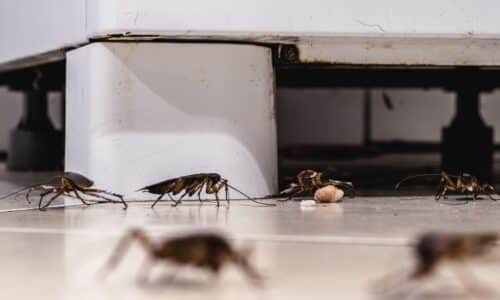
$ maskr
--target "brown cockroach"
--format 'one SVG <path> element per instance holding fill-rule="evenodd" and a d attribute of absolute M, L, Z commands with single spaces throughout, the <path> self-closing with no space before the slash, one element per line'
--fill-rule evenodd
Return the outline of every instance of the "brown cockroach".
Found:
<path fill-rule="evenodd" d="M 220 205 L 218 193 L 224 187 L 225 195 L 225 199 L 229 206 L 229 197 L 228 199 L 229 188 L 237 192 L 248 199 L 258 204 L 270 206 L 275 206 L 275 204 L 262 203 L 257 201 L 233 186 L 229 184 L 227 179 L 222 178 L 218 173 L 198 173 L 169 179 L 144 187 L 137 191 L 141 191 L 159 195 L 151 207 L 153 207 L 166 195 L 174 202 L 173 206 L 178 205 L 186 195 L 190 197 L 197 193 L 198 200 L 202 203 L 201 194 L 204 190 L 206 194 L 214 194 L 218 206 Z M 184 192 L 177 201 L 172 197 L 183 191 Z"/>
<path fill-rule="evenodd" d="M 473 199 L 476 200 L 480 194 L 484 194 L 494 201 L 500 200 L 491 196 L 497 194 L 495 188 L 489 184 L 482 184 L 476 177 L 466 173 L 459 175 L 450 175 L 443 171 L 441 173 L 429 174 L 424 174 L 409 176 L 398 182 L 395 188 L 398 189 L 402 183 L 408 180 L 420 177 L 430 177 L 437 176 L 441 177 L 439 188 L 435 195 L 435 200 L 439 201 L 442 196 L 446 200 L 446 192 L 453 192 L 472 195 Z"/>
<path fill-rule="evenodd" d="M 490 232 L 476 233 L 457 233 L 435 232 L 428 232 L 421 235 L 412 246 L 416 263 L 414 269 L 408 274 L 403 276 L 398 272 L 392 273 L 377 281 L 375 287 L 375 292 L 392 293 L 404 290 L 405 284 L 417 284 L 422 280 L 431 277 L 436 271 L 438 267 L 444 263 L 449 262 L 455 263 L 453 270 L 464 287 L 475 292 L 486 291 L 475 278 L 472 273 L 466 272 L 465 263 L 474 259 L 493 260 L 499 260 L 498 253 L 494 253 L 494 248 L 498 246 L 498 242 L 500 237 L 497 233 Z M 402 299 L 407 297 L 397 297 Z"/>
<path fill-rule="evenodd" d="M 498 245 L 499 235 L 495 233 L 472 233 L 468 234 L 456 233 L 447 233 L 431 232 L 422 235 L 417 241 L 414 249 L 417 262 L 416 268 L 410 276 L 411 279 L 417 279 L 425 277 L 433 273 L 438 265 L 445 261 L 461 262 L 475 258 L 479 258 L 485 256 L 490 253 L 494 247 Z"/>
<path fill-rule="evenodd" d="M 260 283 L 262 279 L 260 275 L 249 262 L 248 257 L 251 251 L 247 250 L 235 250 L 225 238 L 218 234 L 212 233 L 195 233 L 177 237 L 169 238 L 159 243 L 154 242 L 140 229 L 132 229 L 129 233 L 122 238 L 108 262 L 101 271 L 101 275 L 105 276 L 115 268 L 124 255 L 132 240 L 137 240 L 147 253 L 148 257 L 148 263 L 142 273 L 145 280 L 152 264 L 162 261 L 168 262 L 172 262 L 181 266 L 191 265 L 210 271 L 217 277 L 222 267 L 229 263 L 233 263 L 240 268 L 251 281 L 255 283 Z"/>
<path fill-rule="evenodd" d="M 322 178 L 323 174 L 322 172 L 318 172 L 310 169 L 300 171 L 296 177 L 298 183 L 291 183 L 289 187 L 283 190 L 279 194 L 279 196 L 286 196 L 290 199 L 295 196 L 308 192 L 312 192 L 323 187 L 330 185 L 337 187 L 347 192 L 349 192 L 351 197 L 354 197 L 355 191 L 352 183 L 336 180 L 329 179 L 325 180 Z"/>
<path fill-rule="evenodd" d="M 93 188 L 94 182 L 90 179 L 81 174 L 74 172 L 65 172 L 63 175 L 55 176 L 45 183 L 35 185 L 23 188 L 0 198 L 3 199 L 27 190 L 26 199 L 30 204 L 31 202 L 29 198 L 32 192 L 37 191 L 41 191 L 38 206 L 40 210 L 44 210 L 57 198 L 62 195 L 71 196 L 71 193 L 85 205 L 89 205 L 91 204 L 80 195 L 82 194 L 94 197 L 98 199 L 98 202 L 110 202 L 114 203 L 121 202 L 126 210 L 128 206 L 121 194 L 112 193 L 104 190 Z M 50 194 L 54 194 L 49 200 L 49 201 L 42 206 L 42 202 L 45 196 Z M 115 199 L 108 198 L 108 196 L 114 197 Z"/>

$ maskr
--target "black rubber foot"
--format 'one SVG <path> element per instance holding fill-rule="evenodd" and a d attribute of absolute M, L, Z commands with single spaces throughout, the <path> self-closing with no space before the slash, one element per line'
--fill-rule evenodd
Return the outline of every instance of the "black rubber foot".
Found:
<path fill-rule="evenodd" d="M 30 131 L 19 129 L 15 129 L 10 132 L 8 151 L 7 164 L 8 170 L 23 171 L 37 171 L 62 170 L 63 166 L 63 136 L 61 132 L 56 130 L 46 131 Z"/>
<path fill-rule="evenodd" d="M 470 126 L 463 128 L 457 126 L 443 129 L 442 150 L 442 169 L 447 172 L 458 175 L 463 172 L 476 176 L 483 181 L 488 181 L 492 179 L 493 156 L 493 129 L 490 127 Z"/>

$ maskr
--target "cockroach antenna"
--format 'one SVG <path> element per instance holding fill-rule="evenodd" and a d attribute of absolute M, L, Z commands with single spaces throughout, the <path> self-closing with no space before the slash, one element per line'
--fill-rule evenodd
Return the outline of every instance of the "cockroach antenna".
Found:
<path fill-rule="evenodd" d="M 152 244 L 149 239 L 143 231 L 139 229 L 133 229 L 121 239 L 115 249 L 113 255 L 109 259 L 105 265 L 98 270 L 97 274 L 101 279 L 105 279 L 111 271 L 115 269 L 122 259 L 125 253 L 131 244 L 134 239 L 138 239 L 141 243 L 146 249 L 148 251 L 152 252 L 153 248 Z"/>
<path fill-rule="evenodd" d="M 396 190 L 399 189 L 399 188 L 402 183 L 407 181 L 413 179 L 421 177 L 441 176 L 443 175 L 440 173 L 430 173 L 428 174 L 424 174 L 414 175 L 408 176 L 404 178 L 397 183 L 395 187 Z M 457 177 L 459 176 L 451 175 L 449 176 L 453 177 Z"/>
<path fill-rule="evenodd" d="M 22 192 L 31 188 L 31 186 L 27 186 L 29 187 L 24 187 L 13 192 L 7 194 L 0 197 L 0 200 L 3 200 L 19 193 Z"/>
<path fill-rule="evenodd" d="M 33 185 L 29 186 L 24 187 L 0 197 L 0 200 L 2 200 L 10 197 L 19 193 L 30 189 L 34 187 Z M 55 176 L 53 177 L 47 181 L 41 184 L 41 185 L 45 184 L 49 184 L 55 180 L 61 177 L 59 176 Z"/>
<path fill-rule="evenodd" d="M 229 188 L 235 191 L 245 197 L 249 200 L 255 203 L 266 206 L 276 206 L 276 204 L 270 203 L 264 203 L 256 200 L 256 199 L 249 196 L 245 193 L 233 186 L 227 183 L 226 183 Z"/>

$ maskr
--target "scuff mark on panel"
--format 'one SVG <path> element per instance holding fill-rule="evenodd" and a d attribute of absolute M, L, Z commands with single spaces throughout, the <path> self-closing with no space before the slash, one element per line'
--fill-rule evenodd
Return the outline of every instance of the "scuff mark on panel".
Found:
<path fill-rule="evenodd" d="M 372 24 L 366 23 L 362 21 L 357 19 L 352 19 L 361 25 L 368 27 L 374 27 L 376 28 L 381 32 L 385 33 L 386 31 L 381 25 L 377 24 Z"/>
<path fill-rule="evenodd" d="M 270 92 L 269 96 L 271 100 L 271 119 L 272 121 L 276 121 L 277 120 L 276 115 L 276 73 L 274 69 L 275 68 L 271 68 L 270 76 L 271 84 Z"/>

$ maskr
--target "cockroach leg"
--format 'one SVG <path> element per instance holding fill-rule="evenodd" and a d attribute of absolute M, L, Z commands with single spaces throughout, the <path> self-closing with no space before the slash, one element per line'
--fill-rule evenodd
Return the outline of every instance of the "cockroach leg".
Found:
<path fill-rule="evenodd" d="M 43 197 L 40 198 L 39 207 L 40 210 L 46 210 L 46 209 L 57 197 L 61 196 L 64 192 L 65 191 L 59 191 L 51 198 L 50 199 L 45 205 L 41 206 L 40 206 L 42 202 Z M 45 195 L 49 193 L 45 193 Z"/>
<path fill-rule="evenodd" d="M 497 201 L 499 200 L 493 197 L 491 192 L 486 191 L 486 194 L 489 198 L 490 199 L 493 201 Z"/>
<path fill-rule="evenodd" d="M 170 193 L 166 194 L 168 195 L 169 199 L 170 200 L 175 203 L 176 203 L 176 200 L 172 197 Z"/>
<path fill-rule="evenodd" d="M 118 199 L 123 205 L 125 210 L 126 209 L 128 208 L 128 204 L 124 200 L 122 195 L 114 193 L 99 189 L 84 187 L 74 186 L 75 190 L 78 190 L 84 193 L 92 195 L 96 197 L 112 203 L 116 202 L 116 199 L 112 199 L 105 196 L 103 195 L 106 195 L 114 197 Z M 79 199 L 83 202 L 86 202 L 82 199 Z"/>
<path fill-rule="evenodd" d="M 44 193 L 46 193 L 45 195 L 52 193 L 54 193 L 58 190 L 55 188 L 51 188 L 45 189 L 43 185 L 38 185 L 31 187 L 26 194 L 26 201 L 30 204 L 31 204 L 30 197 L 31 197 L 31 193 L 36 190 L 39 189 L 46 190 L 40 195 L 44 195 Z"/>
<path fill-rule="evenodd" d="M 198 199 L 200 203 L 202 203 L 201 194 L 203 190 L 203 186 L 201 184 L 197 194 Z"/>
<path fill-rule="evenodd" d="M 229 195 L 229 191 L 227 183 L 227 180 L 224 185 L 225 191 L 225 195 L 228 208 L 230 206 Z"/>
<path fill-rule="evenodd" d="M 40 196 L 39 203 L 38 207 L 39 207 L 40 210 L 42 206 L 42 204 L 43 198 L 47 195 L 51 193 L 53 191 L 45 191 L 47 192 L 43 192 Z"/>
<path fill-rule="evenodd" d="M 446 194 L 448 190 L 447 186 L 446 185 L 442 185 L 440 189 L 436 195 L 435 200 L 438 201 L 440 200 L 440 198 L 446 199 Z"/>
<path fill-rule="evenodd" d="M 175 207 L 180 204 L 182 203 L 182 199 L 184 198 L 187 193 L 184 193 L 184 194 L 180 196 L 178 200 L 174 200 L 174 204 L 171 205 L 174 207 Z"/>
<path fill-rule="evenodd" d="M 218 197 L 218 192 L 219 191 L 215 192 L 215 196 L 217 204 L 217 206 L 220 206 L 219 195 Z"/>
<path fill-rule="evenodd" d="M 26 202 L 27 200 L 28 204 L 31 204 L 31 202 L 29 198 L 31 193 L 35 188 L 30 188 L 26 194 Z"/>
<path fill-rule="evenodd" d="M 160 195 L 154 202 L 151 206 L 151 208 L 155 208 L 153 207 L 162 199 L 165 194 L 165 193 L 161 194 Z M 175 202 L 171 197 L 170 194 L 168 194 L 171 199 L 171 200 Z"/>
<path fill-rule="evenodd" d="M 493 197 L 493 195 L 497 195 L 496 191 L 494 187 L 488 184 L 485 184 L 483 187 L 483 189 L 486 195 L 493 201 L 498 201 L 499 199 Z"/>
<path fill-rule="evenodd" d="M 75 195 L 77 198 L 78 199 L 85 205 L 88 205 L 86 206 L 90 205 L 80 194 L 76 188 L 74 191 L 73 191 Z"/>
<path fill-rule="evenodd" d="M 141 283 L 147 283 L 149 280 L 150 274 L 153 267 L 156 263 L 157 262 L 153 259 L 149 257 L 146 257 L 143 261 L 140 267 L 140 269 L 138 277 L 138 281 Z"/>

